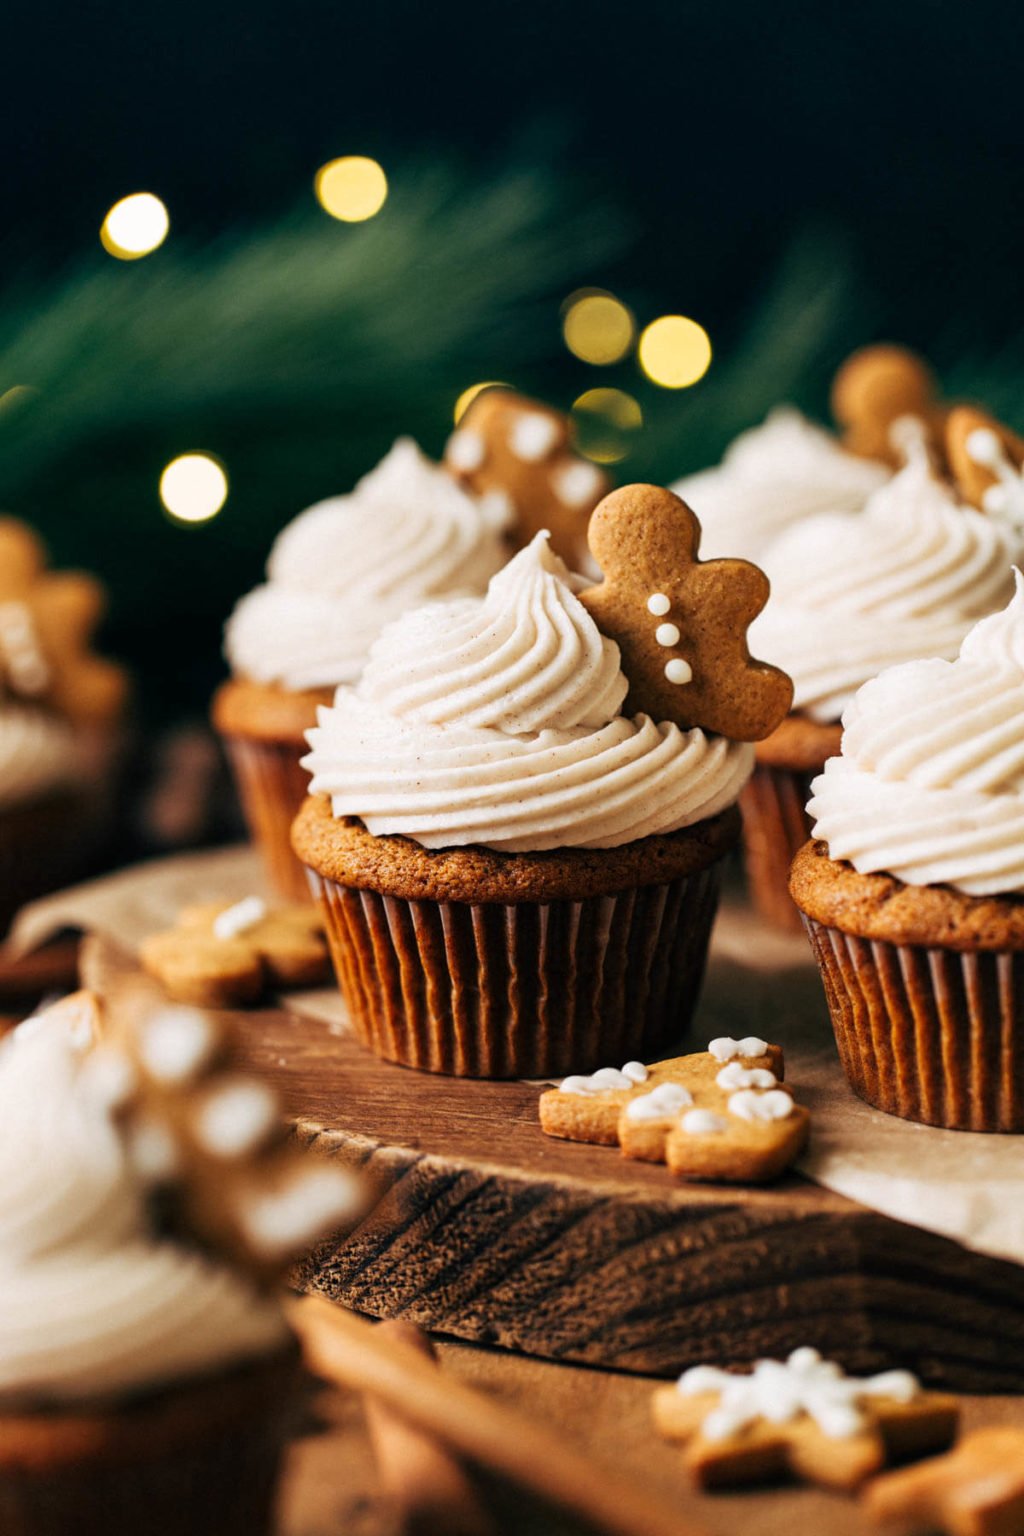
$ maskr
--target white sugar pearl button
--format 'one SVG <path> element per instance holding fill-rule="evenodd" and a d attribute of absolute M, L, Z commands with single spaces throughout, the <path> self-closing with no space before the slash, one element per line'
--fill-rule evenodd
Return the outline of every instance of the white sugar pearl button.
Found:
<path fill-rule="evenodd" d="M 600 493 L 602 482 L 601 472 L 592 464 L 580 460 L 575 462 L 569 461 L 552 473 L 552 484 L 555 494 L 562 503 L 570 507 L 582 507 L 594 501 Z"/>
<path fill-rule="evenodd" d="M 664 647 L 670 647 L 675 645 L 679 642 L 681 635 L 679 627 L 673 623 L 665 623 L 658 626 L 655 632 L 655 638 L 658 644 Z"/>
<path fill-rule="evenodd" d="M 974 463 L 987 467 L 991 467 L 998 463 L 1001 456 L 1001 447 L 998 437 L 991 429 L 980 428 L 971 432 L 966 439 L 965 446 L 968 456 Z"/>
<path fill-rule="evenodd" d="M 666 678 L 671 682 L 677 684 L 686 684 L 692 679 L 693 673 L 689 663 L 680 658 L 674 658 L 667 663 L 664 670 Z"/>
<path fill-rule="evenodd" d="M 480 435 L 467 429 L 461 429 L 452 434 L 446 446 L 446 456 L 450 464 L 456 469 L 465 473 L 470 473 L 481 467 L 486 457 L 486 444 Z"/>
<path fill-rule="evenodd" d="M 520 417 L 513 423 L 509 436 L 509 446 L 516 457 L 526 462 L 538 462 L 554 447 L 557 437 L 557 426 L 554 420 L 538 413 L 530 413 Z"/>
<path fill-rule="evenodd" d="M 668 596 L 662 593 L 653 593 L 647 601 L 647 609 L 653 616 L 662 617 L 670 611 L 671 604 Z"/>

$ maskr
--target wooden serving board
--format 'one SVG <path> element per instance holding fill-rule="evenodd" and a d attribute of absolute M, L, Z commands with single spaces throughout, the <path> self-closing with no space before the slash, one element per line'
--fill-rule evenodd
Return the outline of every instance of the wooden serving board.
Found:
<path fill-rule="evenodd" d="M 657 1166 L 628 1162 L 616 1151 L 545 1138 L 537 1122 L 538 1087 L 525 1083 L 462 1080 L 416 1073 L 379 1060 L 320 1020 L 269 1008 L 240 1014 L 248 1065 L 278 1087 L 300 1138 L 366 1170 L 377 1196 L 361 1225 L 343 1240 L 328 1243 L 304 1265 L 297 1282 L 361 1312 L 380 1317 L 403 1316 L 433 1331 L 555 1359 L 665 1375 L 706 1360 L 735 1365 L 810 1343 L 858 1372 L 903 1365 L 963 1391 L 1007 1391 L 1024 1389 L 1024 1272 L 1014 1263 L 969 1252 L 956 1243 L 879 1214 L 795 1175 L 765 1189 L 685 1185 Z M 86 942 L 82 977 L 101 991 L 123 967 L 124 956 L 103 939 Z"/>

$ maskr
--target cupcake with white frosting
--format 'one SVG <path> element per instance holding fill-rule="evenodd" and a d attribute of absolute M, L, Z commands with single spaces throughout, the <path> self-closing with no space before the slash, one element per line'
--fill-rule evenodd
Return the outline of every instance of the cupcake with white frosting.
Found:
<path fill-rule="evenodd" d="M 1011 564 L 1021 556 L 1024 540 L 1011 519 L 976 511 L 935 470 L 923 442 L 907 439 L 908 462 L 869 501 L 861 513 L 827 512 L 800 522 L 769 547 L 762 561 L 772 585 L 772 601 L 752 626 L 751 639 L 761 654 L 785 669 L 794 680 L 794 712 L 757 748 L 758 768 L 742 801 L 751 889 L 762 914 L 784 926 L 798 923 L 786 891 L 789 863 L 810 832 L 804 810 L 810 781 L 840 745 L 840 717 L 860 686 L 889 666 L 923 657 L 954 658 L 971 626 L 1006 603 L 1012 591 Z"/>
<path fill-rule="evenodd" d="M 772 411 L 763 423 L 743 433 L 731 444 L 719 465 L 681 479 L 673 488 L 697 513 L 703 529 L 702 546 L 705 558 L 741 556 L 759 563 L 767 547 L 789 527 L 820 512 L 859 512 L 869 497 L 887 481 L 892 471 L 882 462 L 857 456 L 845 449 L 834 435 L 809 420 L 793 407 L 781 406 Z"/>
<path fill-rule="evenodd" d="M 795 860 L 791 885 L 821 967 L 843 1065 L 857 1094 L 890 1113 L 952 1128 L 1024 1132 L 1024 581 L 1017 572 L 1015 595 L 1005 610 L 981 621 L 966 636 L 954 660 L 914 661 L 888 669 L 860 689 L 844 714 L 842 750 L 813 782 L 809 810 L 814 838 Z"/>
<path fill-rule="evenodd" d="M 306 791 L 306 777 L 299 766 L 306 729 L 314 722 L 317 703 L 329 702 L 335 687 L 357 679 L 374 640 L 387 623 L 424 601 L 457 593 L 480 593 L 507 557 L 502 510 L 462 490 L 445 470 L 427 459 L 410 439 L 399 439 L 382 462 L 347 495 L 328 499 L 304 511 L 278 535 L 268 561 L 266 582 L 241 599 L 227 623 L 224 647 L 234 675 L 216 694 L 212 715 L 227 745 L 250 827 L 266 858 L 269 875 L 282 893 L 302 899 L 308 891 L 288 847 L 288 827 Z"/>
<path fill-rule="evenodd" d="M 297 1351 L 277 1296 L 239 1262 L 157 1226 L 150 1200 L 157 1162 L 167 1174 L 176 1144 L 166 1125 L 150 1118 L 144 1139 L 137 1121 L 130 1137 L 118 1119 L 118 1098 L 134 1090 L 130 1059 L 108 1044 L 94 1050 L 97 1010 L 87 993 L 19 1026 L 0 1046 L 0 1529 L 30 1536 L 97 1529 L 96 1510 L 110 1536 L 150 1530 L 181 1536 L 263 1536 L 271 1530 L 272 1498 L 297 1377 Z M 237 1074 L 222 1086 L 211 1080 L 207 1102 L 232 1110 L 235 1164 L 246 1155 L 245 1118 Z M 163 1029 L 184 1028 L 186 1050 L 175 1053 L 176 1067 L 188 1066 L 189 1029 L 167 1013 Z M 187 1069 L 169 1092 L 187 1094 Z M 312 1240 L 324 1233 L 315 1221 L 305 1232 Z"/>
<path fill-rule="evenodd" d="M 319 886 L 343 991 L 362 1039 L 380 1054 L 424 1069 L 485 1076 L 540 1075 L 589 1068 L 613 1055 L 649 1057 L 682 1034 L 696 999 L 717 897 L 717 864 L 737 836 L 735 801 L 754 764 L 753 746 L 621 711 L 628 689 L 617 645 L 603 634 L 575 593 L 586 583 L 571 575 L 540 534 L 492 580 L 486 597 L 427 605 L 382 632 L 356 689 L 341 688 L 310 734 L 311 795 L 293 829 L 293 846 Z"/>

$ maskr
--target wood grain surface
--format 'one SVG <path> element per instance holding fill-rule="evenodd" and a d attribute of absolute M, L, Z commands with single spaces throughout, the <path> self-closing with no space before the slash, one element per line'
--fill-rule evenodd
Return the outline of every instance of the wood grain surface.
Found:
<path fill-rule="evenodd" d="M 327 1243 L 302 1267 L 298 1283 L 373 1317 L 403 1317 L 429 1330 L 550 1358 L 667 1376 L 702 1360 L 735 1365 L 810 1343 L 856 1371 L 907 1365 L 933 1383 L 974 1391 L 1012 1391 L 1024 1386 L 1024 1276 L 1017 1265 L 971 1253 L 950 1240 L 901 1224 L 793 1175 L 764 1190 L 678 1184 L 663 1167 L 627 1162 L 614 1150 L 553 1141 L 538 1129 L 536 1086 L 520 1082 L 482 1082 L 421 1074 L 382 1062 L 321 1022 L 272 1009 L 241 1014 L 248 1065 L 277 1084 L 299 1136 L 366 1170 L 377 1196 L 367 1217 L 345 1240 Z M 82 976 L 101 989 L 126 961 L 106 941 L 86 940 Z"/>

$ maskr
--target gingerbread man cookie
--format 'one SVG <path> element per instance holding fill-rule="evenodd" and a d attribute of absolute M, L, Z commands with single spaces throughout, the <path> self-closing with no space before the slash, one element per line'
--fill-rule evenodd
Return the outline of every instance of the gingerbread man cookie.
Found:
<path fill-rule="evenodd" d="M 316 909 L 302 905 L 269 910 L 260 898 L 250 897 L 233 905 L 218 904 L 184 908 L 174 929 L 145 938 L 139 949 L 144 970 L 160 981 L 170 998 L 202 1007 L 221 1008 L 257 1003 L 268 990 L 315 986 L 329 978 L 330 966 L 323 922 Z"/>
<path fill-rule="evenodd" d="M 793 1350 L 786 1361 L 761 1360 L 746 1375 L 701 1365 L 684 1372 L 675 1385 L 657 1389 L 652 1405 L 656 1429 L 668 1439 L 684 1444 L 684 1464 L 697 1487 L 714 1488 L 759 1482 L 788 1472 L 800 1479 L 843 1490 L 854 1489 L 892 1459 L 924 1454 L 949 1445 L 955 1434 L 960 1410 L 955 1397 L 923 1391 L 910 1371 L 892 1370 L 867 1378 L 852 1378 L 809 1346 Z"/>
<path fill-rule="evenodd" d="M 1024 439 L 983 411 L 970 406 L 959 406 L 951 410 L 946 428 L 946 447 L 950 468 L 960 494 L 976 508 L 1024 529 Z"/>
<path fill-rule="evenodd" d="M 590 517 L 589 546 L 604 575 L 603 582 L 579 594 L 601 631 L 620 646 L 622 667 L 630 685 L 623 712 L 646 713 L 656 721 L 672 721 L 684 729 L 699 727 L 737 741 L 756 741 L 768 736 L 788 713 L 792 700 L 792 681 L 778 668 L 750 658 L 746 630 L 768 600 L 768 580 L 758 567 L 739 559 L 698 560 L 700 525 L 691 509 L 668 489 L 638 483 L 608 494 Z"/>
<path fill-rule="evenodd" d="M 128 1158 L 140 1179 L 157 1194 L 169 1222 L 268 1279 L 353 1214 L 358 1204 L 358 1185 L 336 1162 L 301 1149 L 291 1137 L 275 1090 L 237 1065 L 237 1030 L 228 1018 L 183 1006 L 154 1007 L 143 991 L 137 1002 L 106 1023 L 103 1040 L 88 1063 L 91 1090 L 105 1100 L 124 1135 Z"/>
<path fill-rule="evenodd" d="M 899 424 L 909 418 L 922 425 L 929 444 L 938 448 L 946 411 L 939 401 L 937 383 L 928 365 L 910 350 L 895 345 L 881 344 L 858 349 L 839 369 L 833 381 L 831 399 L 833 415 L 843 430 L 843 444 L 851 453 L 900 467 L 905 457 Z"/>
<path fill-rule="evenodd" d="M 24 524 L 3 517 L 0 521 L 0 689 L 47 704 L 77 722 L 102 724 L 114 720 L 123 707 L 127 685 L 122 669 L 92 654 L 88 645 L 104 609 L 100 584 L 82 573 L 53 573 L 46 570 L 44 546 Z"/>
<path fill-rule="evenodd" d="M 753 1036 L 739 1041 L 724 1037 L 712 1041 L 707 1051 L 654 1063 L 627 1062 L 621 1070 L 606 1067 L 588 1076 L 572 1076 L 542 1095 L 539 1106 L 541 1128 L 549 1135 L 601 1145 L 619 1145 L 624 1156 L 642 1161 L 665 1162 L 675 1176 L 698 1181 L 756 1183 L 773 1179 L 789 1167 L 806 1142 L 811 1117 L 781 1085 L 783 1058 L 781 1049 Z"/>
<path fill-rule="evenodd" d="M 560 411 L 509 390 L 494 388 L 481 392 L 468 407 L 445 449 L 445 462 L 459 482 L 493 509 L 497 518 L 515 528 L 517 545 L 527 545 L 539 531 L 548 530 L 553 550 L 574 569 L 585 546 L 587 518 L 611 484 L 599 468 L 573 450 L 571 419 Z"/>
<path fill-rule="evenodd" d="M 866 1489 L 863 1501 L 867 1516 L 876 1524 L 908 1536 L 940 1531 L 950 1536 L 1013 1536 L 1024 1531 L 1024 1427 L 989 1427 L 967 1434 L 951 1451 L 915 1466 L 878 1477 Z"/>

